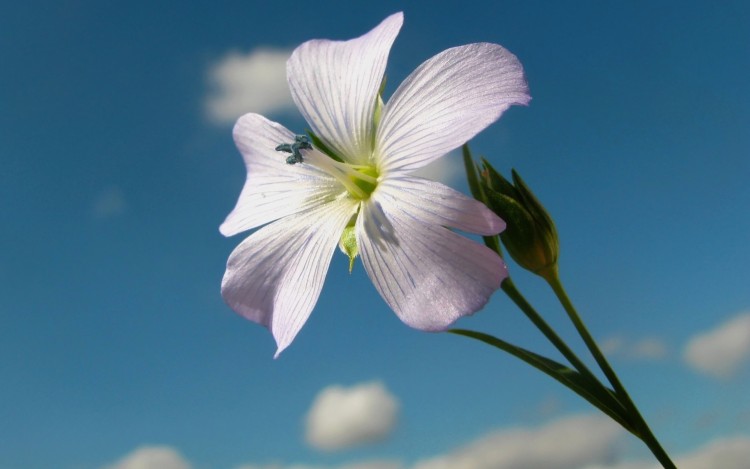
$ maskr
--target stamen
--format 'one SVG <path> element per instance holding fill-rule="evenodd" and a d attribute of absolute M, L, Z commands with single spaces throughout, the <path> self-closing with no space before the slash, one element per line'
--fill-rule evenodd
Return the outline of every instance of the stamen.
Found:
<path fill-rule="evenodd" d="M 289 144 L 280 144 L 274 149 L 281 152 L 290 153 L 292 154 L 286 158 L 286 163 L 292 165 L 298 163 L 302 163 L 304 159 L 300 151 L 303 149 L 310 150 L 313 148 L 307 136 L 305 135 L 296 135 L 293 143 Z"/>

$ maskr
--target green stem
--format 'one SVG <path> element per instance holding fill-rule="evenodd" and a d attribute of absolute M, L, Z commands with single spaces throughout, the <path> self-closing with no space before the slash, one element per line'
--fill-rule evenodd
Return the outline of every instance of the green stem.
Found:
<path fill-rule="evenodd" d="M 638 430 L 635 434 L 646 444 L 665 469 L 676 469 L 675 465 L 657 439 L 619 379 L 601 351 L 581 319 L 561 283 L 556 266 L 540 273 L 552 289 L 563 306 L 578 332 L 602 371 L 605 375 L 616 393 L 631 415 Z"/>
<path fill-rule="evenodd" d="M 578 372 L 585 376 L 600 387 L 605 388 L 590 370 L 567 345 L 547 322 L 541 317 L 520 292 L 516 287 L 511 278 L 507 278 L 502 283 L 501 288 L 506 294 L 519 308 L 527 317 L 559 351 Z M 623 414 L 626 415 L 625 409 L 619 401 L 613 398 L 609 403 L 612 407 L 621 409 Z M 623 425 L 625 428 L 630 430 L 633 426 Z"/>
<path fill-rule="evenodd" d="M 622 408 L 619 402 L 610 395 L 612 391 L 606 388 L 598 381 L 591 382 L 588 378 L 577 372 L 547 358 L 517 346 L 491 335 L 475 331 L 459 329 L 449 329 L 448 332 L 472 338 L 493 346 L 521 360 L 556 380 L 580 396 L 617 422 L 630 432 L 635 430 L 627 419 L 628 415 Z"/>

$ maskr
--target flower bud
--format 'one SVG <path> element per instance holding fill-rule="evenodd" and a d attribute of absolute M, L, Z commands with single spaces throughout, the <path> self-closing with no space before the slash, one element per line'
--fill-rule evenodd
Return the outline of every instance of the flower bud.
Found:
<path fill-rule="evenodd" d="M 489 208 L 507 222 L 506 230 L 500 234 L 500 238 L 513 259 L 522 267 L 536 274 L 543 276 L 556 268 L 559 251 L 559 242 L 554 222 L 538 200 L 516 172 L 512 171 L 512 184 L 494 169 L 487 161 L 483 159 L 482 164 L 483 168 L 480 181 Z"/>

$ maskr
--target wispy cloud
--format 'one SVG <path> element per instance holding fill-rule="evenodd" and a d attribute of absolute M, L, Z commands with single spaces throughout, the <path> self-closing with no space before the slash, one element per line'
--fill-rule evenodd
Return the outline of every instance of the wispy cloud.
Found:
<path fill-rule="evenodd" d="M 670 349 L 666 342 L 662 339 L 657 337 L 647 337 L 634 340 L 627 339 L 621 336 L 612 336 L 602 341 L 601 346 L 604 353 L 609 356 L 616 357 L 620 357 L 631 360 L 636 360 L 657 361 L 666 359 L 670 354 Z"/>
<path fill-rule="evenodd" d="M 113 186 L 106 189 L 99 193 L 93 201 L 91 208 L 91 211 L 95 218 L 101 219 L 110 218 L 122 214 L 127 208 L 125 197 L 121 189 Z"/>
<path fill-rule="evenodd" d="M 681 456 L 675 460 L 676 465 L 681 469 L 746 469 L 750 456 L 750 436 L 742 435 L 718 439 L 686 455 Z M 648 461 L 631 461 L 586 467 L 586 469 L 661 469 L 661 465 Z"/>
<path fill-rule="evenodd" d="M 275 464 L 267 465 L 245 465 L 239 466 L 233 469 L 404 469 L 405 467 L 400 461 L 389 461 L 383 460 L 381 461 L 369 461 L 352 463 L 336 466 L 326 466 L 298 464 L 288 465 L 287 466 Z"/>
<path fill-rule="evenodd" d="M 740 369 L 742 364 L 750 357 L 750 311 L 735 316 L 713 329 L 690 338 L 683 351 L 683 357 L 686 363 L 698 371 L 712 376 L 725 379 L 733 376 Z"/>
<path fill-rule="evenodd" d="M 618 440 L 624 432 L 619 426 L 603 417 L 584 415 L 578 415 L 557 420 L 537 428 L 516 428 L 495 432 L 450 453 L 417 463 L 413 469 L 575 469 L 612 460 L 616 453 Z"/>
<path fill-rule="evenodd" d="M 328 451 L 341 449 L 381 440 L 391 432 L 397 422 L 399 405 L 397 400 L 380 382 L 370 382 L 347 388 L 334 385 L 323 389 L 316 397 L 307 415 L 306 426 L 306 440 L 312 447 Z"/>
<path fill-rule="evenodd" d="M 514 469 L 658 469 L 660 465 L 649 458 L 641 460 L 623 460 L 621 453 L 621 438 L 626 433 L 615 424 L 602 417 L 591 415 L 572 415 L 534 428 L 520 427 L 497 431 L 484 436 L 454 451 L 415 463 L 411 465 L 399 460 L 373 460 L 330 465 L 288 464 L 280 463 L 239 465 L 233 469 Z M 719 438 L 693 451 L 676 457 L 673 461 L 682 469 L 746 469 L 750 456 L 750 435 L 735 435 Z M 178 451 L 167 446 L 146 446 L 135 450 L 117 462 L 101 469 L 192 469 L 192 465 L 181 456 Z"/>
<path fill-rule="evenodd" d="M 210 90 L 204 102 L 207 118 L 218 124 L 234 123 L 237 118 L 246 113 L 253 112 L 267 115 L 293 108 L 294 104 L 286 81 L 286 62 L 292 50 L 261 47 L 246 53 L 232 51 L 213 64 L 208 71 Z"/>
<path fill-rule="evenodd" d="M 191 464 L 182 457 L 178 451 L 168 446 L 143 446 L 135 450 L 118 461 L 110 465 L 106 466 L 101 469 L 192 469 Z"/>
<path fill-rule="evenodd" d="M 465 174 L 461 152 L 458 150 L 450 153 L 432 162 L 426 166 L 415 171 L 414 175 L 441 182 L 452 187 L 459 185 L 461 181 L 465 179 Z"/>
<path fill-rule="evenodd" d="M 369 462 L 352 463 L 341 466 L 337 469 L 403 469 L 403 463 L 396 461 L 367 461 Z"/>
<path fill-rule="evenodd" d="M 706 468 L 739 469 L 747 468 L 750 460 L 750 436 L 735 436 L 737 437 L 719 439 L 686 456 L 679 459 L 678 466 L 683 469 L 702 469 Z"/>

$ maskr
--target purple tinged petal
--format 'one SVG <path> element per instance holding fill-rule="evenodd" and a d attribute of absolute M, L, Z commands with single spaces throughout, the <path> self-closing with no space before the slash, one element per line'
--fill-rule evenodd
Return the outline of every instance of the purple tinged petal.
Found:
<path fill-rule="evenodd" d="M 294 135 L 281 125 L 256 114 L 246 114 L 237 121 L 233 133 L 236 144 L 244 159 L 247 171 L 247 179 L 235 207 L 220 228 L 221 233 L 228 236 L 260 226 L 283 217 L 307 210 L 333 198 L 344 189 L 335 179 L 311 165 L 298 164 L 290 165 L 285 163 L 286 154 L 276 151 L 275 147 L 281 143 L 288 143 L 294 141 Z"/>
<path fill-rule="evenodd" d="M 281 219 L 255 232 L 241 243 L 230 255 L 222 284 L 222 295 L 229 306 L 239 314 L 270 329 L 277 343 L 276 357 L 290 344 L 308 318 L 320 294 L 331 259 L 342 232 L 354 212 L 356 205 L 351 199 L 342 198 L 316 209 Z"/>
<path fill-rule="evenodd" d="M 377 199 L 381 204 L 397 208 L 422 223 L 459 229 L 465 232 L 489 236 L 498 234 L 505 229 L 505 222 L 482 203 L 438 182 L 416 177 L 400 176 L 393 178 L 387 178 L 379 184 L 376 195 Z"/>
<path fill-rule="evenodd" d="M 403 13 L 397 13 L 388 17 L 375 28 L 361 37 L 346 41 L 312 40 L 301 45 L 294 51 L 287 64 L 287 76 L 293 99 L 314 132 L 330 148 L 347 161 L 358 164 L 366 164 L 372 152 L 373 120 L 377 94 L 385 71 L 388 55 L 403 22 Z"/>
<path fill-rule="evenodd" d="M 449 49 L 433 57 L 418 67 L 399 87 L 384 108 L 376 139 L 376 154 L 380 159 L 381 173 L 393 171 L 410 171 L 423 166 L 466 142 L 497 119 L 512 104 L 527 104 L 530 98 L 522 66 L 514 55 L 499 45 L 487 43 L 477 43 Z"/>
<path fill-rule="evenodd" d="M 402 321 L 412 327 L 427 331 L 443 331 L 459 318 L 473 313 L 482 308 L 507 275 L 507 270 L 501 258 L 491 250 L 457 234 L 442 226 L 425 223 L 388 198 L 372 197 L 362 208 L 357 220 L 357 235 L 360 253 L 365 269 L 377 290 Z"/>

